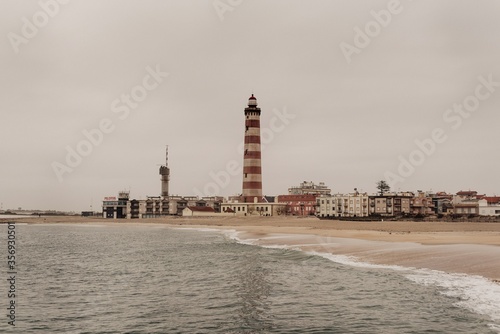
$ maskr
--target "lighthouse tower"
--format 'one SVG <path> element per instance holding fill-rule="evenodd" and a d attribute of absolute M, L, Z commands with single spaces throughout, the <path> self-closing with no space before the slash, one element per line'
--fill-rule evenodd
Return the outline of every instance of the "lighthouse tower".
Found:
<path fill-rule="evenodd" d="M 257 100 L 252 93 L 252 95 L 248 101 L 248 107 L 244 109 L 245 119 L 245 130 L 244 149 L 243 172 L 242 202 L 249 203 L 260 202 L 262 199 L 262 182 L 261 159 L 260 119 L 261 110 L 258 107 Z"/>

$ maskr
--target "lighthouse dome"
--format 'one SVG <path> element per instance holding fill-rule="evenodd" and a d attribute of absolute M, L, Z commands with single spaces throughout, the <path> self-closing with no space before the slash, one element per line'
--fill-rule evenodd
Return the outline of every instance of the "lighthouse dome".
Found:
<path fill-rule="evenodd" d="M 249 107 L 256 107 L 257 105 L 257 100 L 254 96 L 253 93 L 249 99 L 248 104 Z"/>

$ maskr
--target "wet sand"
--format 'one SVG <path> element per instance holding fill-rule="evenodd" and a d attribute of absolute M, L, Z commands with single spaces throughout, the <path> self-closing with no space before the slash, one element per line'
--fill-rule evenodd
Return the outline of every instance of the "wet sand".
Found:
<path fill-rule="evenodd" d="M 333 253 L 341 255 L 354 256 L 363 261 L 379 264 L 392 264 L 410 267 L 434 269 L 454 273 L 463 273 L 483 276 L 495 281 L 500 282 L 500 223 L 452 222 L 355 222 L 324 220 L 313 218 L 277 217 L 223 217 L 219 218 L 205 217 L 182 218 L 172 217 L 157 219 L 123 220 L 109 220 L 101 218 L 65 217 L 15 218 L 16 222 L 29 224 L 46 223 L 54 224 L 63 223 L 100 224 L 104 223 L 113 225 L 128 224 L 138 225 L 161 224 L 178 227 L 227 229 L 238 231 L 240 239 L 252 239 L 258 244 L 291 245 L 304 250 Z"/>

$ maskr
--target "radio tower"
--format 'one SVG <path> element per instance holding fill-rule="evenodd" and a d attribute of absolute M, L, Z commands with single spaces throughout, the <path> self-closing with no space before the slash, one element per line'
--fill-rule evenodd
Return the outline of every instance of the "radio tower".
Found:
<path fill-rule="evenodd" d="M 248 101 L 248 107 L 244 109 L 245 117 L 245 130 L 244 149 L 243 172 L 242 201 L 246 203 L 262 202 L 262 186 L 261 153 L 260 124 L 260 119 L 261 109 L 257 107 L 257 100 L 252 93 L 252 95 Z"/>
<path fill-rule="evenodd" d="M 161 196 L 164 197 L 168 197 L 169 195 L 169 188 L 170 170 L 168 166 L 168 144 L 166 147 L 166 161 L 165 165 L 162 165 L 159 170 L 159 173 L 161 177 Z"/>

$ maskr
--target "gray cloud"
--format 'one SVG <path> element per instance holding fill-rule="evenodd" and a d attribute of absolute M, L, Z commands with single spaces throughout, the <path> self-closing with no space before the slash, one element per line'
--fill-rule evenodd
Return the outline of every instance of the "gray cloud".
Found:
<path fill-rule="evenodd" d="M 1 1 L 0 6 L 1 107 L 0 138 L 0 200 L 5 208 L 50 208 L 64 210 L 86 210 L 91 202 L 98 208 L 101 198 L 130 187 L 134 197 L 159 194 L 160 186 L 157 165 L 163 162 L 164 145 L 170 144 L 171 189 L 173 193 L 188 195 L 211 181 L 209 173 L 223 170 L 229 160 L 242 160 L 236 149 L 243 139 L 243 109 L 250 94 L 254 92 L 263 111 L 262 122 L 269 125 L 274 109 L 286 109 L 297 116 L 268 146 L 263 154 L 264 193 L 285 194 L 288 187 L 304 180 L 324 181 L 336 192 L 350 191 L 355 187 L 371 192 L 387 170 L 397 169 L 399 155 L 406 156 L 415 148 L 414 140 L 426 138 L 435 127 L 444 127 L 449 138 L 399 187 L 403 190 L 428 189 L 454 191 L 470 187 L 493 195 L 500 188 L 494 177 L 500 163 L 495 155 L 500 136 L 498 131 L 500 92 L 493 93 L 456 131 L 443 121 L 444 111 L 474 92 L 478 76 L 491 74 L 500 82 L 499 2 L 495 1 L 401 1 L 403 10 L 348 64 L 339 46 L 341 42 L 353 43 L 354 27 L 362 27 L 373 18 L 369 11 L 386 9 L 389 1 L 243 1 L 220 20 L 210 1 L 73 1 L 61 6 L 59 12 L 15 53 L 8 38 L 10 32 L 21 34 L 23 16 L 29 19 L 41 9 L 39 3 L 32 1 Z M 112 120 L 115 128 L 60 184 L 51 166 L 52 161 L 64 162 L 66 146 L 74 147 L 83 139 L 82 130 L 95 128 L 104 117 Z M 122 121 L 111 110 L 111 102 L 141 84 L 147 66 L 157 66 L 170 75 Z M 237 175 L 220 193 L 227 196 L 241 191 L 241 179 Z"/>

